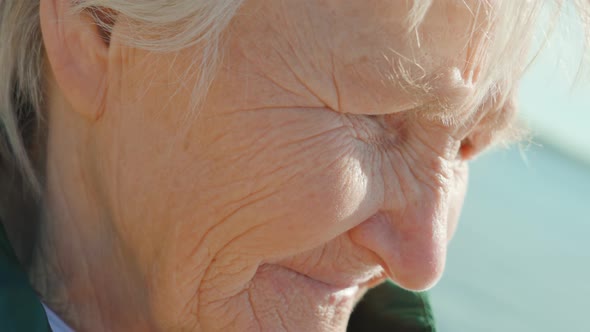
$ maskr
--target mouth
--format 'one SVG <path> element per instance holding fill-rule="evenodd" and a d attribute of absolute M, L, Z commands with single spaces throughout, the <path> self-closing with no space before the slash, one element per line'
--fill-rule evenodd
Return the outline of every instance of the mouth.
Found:
<path fill-rule="evenodd" d="M 258 268 L 249 285 L 249 294 L 248 300 L 253 312 L 265 313 L 267 314 L 258 316 L 267 319 L 277 315 L 279 322 L 295 322 L 298 326 L 291 330 L 304 331 L 325 331 L 344 330 L 356 303 L 365 292 L 358 284 L 345 287 L 338 286 L 313 278 L 289 268 L 274 264 L 262 264 Z M 267 330 L 278 330 L 274 327 Z"/>
<path fill-rule="evenodd" d="M 289 299 L 288 302 L 296 307 L 298 303 L 302 302 L 308 307 L 323 308 L 340 311 L 349 315 L 360 294 L 364 293 L 361 285 L 353 285 L 341 286 L 328 283 L 324 281 L 318 280 L 289 268 L 283 266 L 272 264 L 262 264 L 258 269 L 252 281 L 258 289 L 266 289 L 273 297 Z"/>
<path fill-rule="evenodd" d="M 343 275 L 338 275 L 333 278 L 315 278 L 312 276 L 281 265 L 276 265 L 277 267 L 313 283 L 326 289 L 333 289 L 334 291 L 351 290 L 355 290 L 371 288 L 381 283 L 388 278 L 384 272 L 374 273 L 365 277 L 350 277 Z"/>

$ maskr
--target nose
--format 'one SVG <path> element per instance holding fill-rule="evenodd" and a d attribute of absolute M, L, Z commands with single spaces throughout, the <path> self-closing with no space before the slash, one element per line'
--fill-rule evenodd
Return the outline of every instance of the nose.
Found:
<path fill-rule="evenodd" d="M 411 290 L 418 291 L 427 289 L 433 286 L 441 276 L 445 265 L 448 234 L 449 224 L 449 216 L 453 214 L 452 203 L 455 193 L 447 191 L 442 193 L 410 202 L 403 209 L 397 210 L 381 211 L 353 229 L 349 233 L 352 241 L 374 252 L 379 258 L 390 279 L 402 287 Z"/>

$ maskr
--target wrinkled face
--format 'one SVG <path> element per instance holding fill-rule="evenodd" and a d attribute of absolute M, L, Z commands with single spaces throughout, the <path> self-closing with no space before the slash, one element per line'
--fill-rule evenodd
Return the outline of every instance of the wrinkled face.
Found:
<path fill-rule="evenodd" d="M 328 331 L 343 330 L 355 301 L 365 287 L 388 277 L 408 289 L 426 289 L 439 278 L 444 265 L 447 243 L 453 233 L 465 191 L 467 175 L 465 151 L 483 148 L 465 143 L 465 139 L 481 130 L 481 121 L 467 119 L 508 118 L 507 111 L 482 107 L 469 111 L 456 109 L 457 122 L 442 122 L 436 115 L 444 110 L 436 100 L 458 105 L 474 91 L 470 81 L 476 79 L 467 48 L 473 16 L 462 1 L 436 4 L 425 19 L 420 38 L 406 34 L 407 1 L 247 1 L 227 32 L 224 60 L 203 106 L 194 114 L 190 112 L 193 76 L 189 74 L 196 50 L 190 48 L 179 54 L 154 54 L 118 46 L 121 75 L 112 75 L 103 118 L 98 123 L 94 143 L 100 157 L 101 189 L 110 204 L 113 221 L 144 276 L 155 316 L 167 326 L 220 330 L 255 330 Z"/>

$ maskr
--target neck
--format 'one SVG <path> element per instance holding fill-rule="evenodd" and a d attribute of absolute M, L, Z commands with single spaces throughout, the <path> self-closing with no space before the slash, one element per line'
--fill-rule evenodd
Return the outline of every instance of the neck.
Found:
<path fill-rule="evenodd" d="M 76 330 L 103 330 L 113 331 L 150 330 L 149 318 L 150 312 L 141 276 L 134 267 L 133 260 L 126 249 L 120 245 L 117 234 L 104 214 L 97 208 L 100 204 L 89 196 L 89 192 L 81 193 L 71 189 L 65 190 L 65 185 L 57 182 L 59 178 L 66 178 L 81 183 L 80 178 L 71 172 L 65 177 L 50 167 L 44 213 L 42 218 L 38 244 L 34 253 L 30 273 L 33 284 L 41 294 L 43 301 Z"/>
<path fill-rule="evenodd" d="M 82 120 L 59 118 L 61 114 L 57 111 L 51 114 L 47 148 L 46 173 L 38 239 L 33 253 L 30 274 L 33 285 L 40 293 L 44 302 L 75 330 L 122 331 L 151 331 L 150 312 L 146 283 L 136 266 L 134 257 L 122 243 L 108 213 L 107 204 L 100 194 L 92 173 L 92 161 L 84 157 L 89 145 L 74 138 L 85 137 L 79 133 L 71 133 L 72 128 L 84 128 L 71 122 Z"/>

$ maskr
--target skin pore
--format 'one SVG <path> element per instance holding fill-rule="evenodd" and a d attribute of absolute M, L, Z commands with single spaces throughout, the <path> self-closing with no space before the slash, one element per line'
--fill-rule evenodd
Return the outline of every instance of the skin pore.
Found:
<path fill-rule="evenodd" d="M 109 43 L 104 43 L 90 17 L 67 18 L 67 0 L 42 0 L 41 17 L 47 56 L 47 101 L 48 127 L 45 214 L 32 275 L 46 302 L 77 330 L 144 331 L 148 330 L 245 331 L 344 331 L 351 310 L 366 288 L 388 277 L 407 289 L 422 290 L 434 284 L 443 271 L 447 244 L 455 228 L 467 182 L 466 157 L 484 148 L 513 115 L 513 106 L 500 107 L 490 102 L 467 110 L 460 107 L 474 91 L 478 68 L 470 61 L 473 15 L 463 1 L 436 1 L 421 27 L 419 40 L 407 36 L 405 17 L 409 10 L 405 1 L 247 0 L 227 31 L 224 59 L 207 96 L 197 113 L 192 113 L 191 92 L 196 79 L 191 73 L 199 50 L 193 47 L 173 54 L 153 53 L 126 46 L 122 37 L 129 26 L 123 18 L 116 22 Z M 453 110 L 454 121 L 441 121 L 437 114 Z"/>

